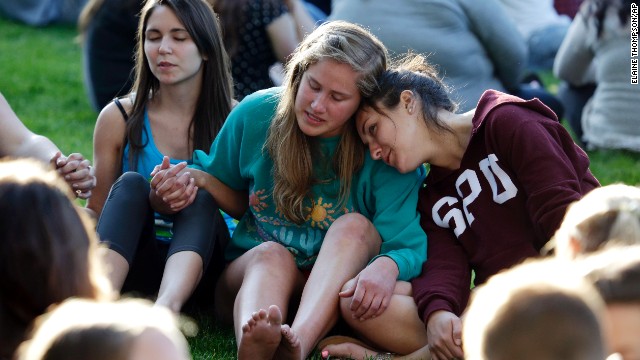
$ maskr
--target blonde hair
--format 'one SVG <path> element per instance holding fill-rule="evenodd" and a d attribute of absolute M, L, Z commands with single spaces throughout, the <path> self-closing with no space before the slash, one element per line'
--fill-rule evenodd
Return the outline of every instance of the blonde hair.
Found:
<path fill-rule="evenodd" d="M 330 59 L 343 64 L 348 64 L 359 76 L 356 84 L 362 97 L 370 96 L 377 88 L 376 77 L 386 69 L 387 61 L 387 51 L 383 44 L 369 32 L 357 25 L 342 21 L 332 21 L 319 26 L 303 40 L 287 63 L 284 84 L 285 88 L 280 98 L 275 117 L 270 126 L 264 148 L 268 151 L 274 163 L 273 173 L 274 183 L 273 196 L 277 211 L 281 212 L 289 220 L 298 224 L 304 223 L 303 201 L 308 197 L 311 186 L 320 179 L 313 179 L 313 160 L 315 148 L 313 139 L 306 136 L 298 127 L 295 114 L 295 100 L 304 72 L 312 65 L 323 59 Z M 353 174 L 360 169 L 364 161 L 364 148 L 355 129 L 355 123 L 352 118 L 345 126 L 354 128 L 343 131 L 335 154 L 332 160 L 333 168 L 340 181 L 340 201 L 343 205 L 348 199 Z"/>
<path fill-rule="evenodd" d="M 142 299 L 127 299 L 114 302 L 100 302 L 77 299 L 72 299 L 64 302 L 50 312 L 38 318 L 32 338 L 22 344 L 17 353 L 17 360 L 73 360 L 77 359 L 110 360 L 124 360 L 131 359 L 131 352 L 136 343 L 143 335 L 152 331 L 159 333 L 172 342 L 181 355 L 180 359 L 190 359 L 187 341 L 179 330 L 175 316 L 166 308 L 156 307 L 149 301 Z"/>
<path fill-rule="evenodd" d="M 633 303 L 640 304 L 640 244 L 633 245 L 611 246 L 588 255 L 578 260 L 577 264 L 582 268 L 585 276 L 595 285 L 606 304 L 625 303 Z"/>
<path fill-rule="evenodd" d="M 601 317 L 604 310 L 604 304 L 594 287 L 577 272 L 572 270 L 570 263 L 551 258 L 543 260 L 532 260 L 493 276 L 486 283 L 475 290 L 464 318 L 463 331 L 463 343 L 466 360 L 506 360 L 510 359 L 531 360 L 543 359 L 552 360 L 601 360 L 605 358 L 605 341 L 601 326 Z"/>
<path fill-rule="evenodd" d="M 594 189 L 578 201 L 570 205 L 560 226 L 554 236 L 553 242 L 556 248 L 557 255 L 573 257 L 568 255 L 571 250 L 569 242 L 578 241 L 579 253 L 589 253 L 609 245 L 626 245 L 640 243 L 640 188 L 622 184 L 613 184 Z"/>

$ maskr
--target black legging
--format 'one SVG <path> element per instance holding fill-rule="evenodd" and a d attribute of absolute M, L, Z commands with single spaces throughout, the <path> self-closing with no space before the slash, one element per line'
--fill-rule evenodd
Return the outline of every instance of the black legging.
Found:
<path fill-rule="evenodd" d="M 198 287 L 204 286 L 213 288 L 215 284 L 204 284 L 203 280 L 208 277 L 209 264 L 214 252 L 214 248 L 222 249 L 229 239 L 229 233 L 216 202 L 210 194 L 204 190 L 199 190 L 193 203 L 179 212 L 170 216 L 173 221 L 173 237 L 169 244 L 156 240 L 154 226 L 154 212 L 150 205 L 149 198 L 150 184 L 141 174 L 134 172 L 126 172 L 113 184 L 97 225 L 97 231 L 101 241 L 107 244 L 109 248 L 121 254 L 131 266 L 121 292 L 134 291 L 153 296 L 157 294 L 164 270 L 166 259 L 179 251 L 194 251 L 203 258 L 203 278 Z M 211 271 L 222 268 L 219 266 L 212 266 Z"/>

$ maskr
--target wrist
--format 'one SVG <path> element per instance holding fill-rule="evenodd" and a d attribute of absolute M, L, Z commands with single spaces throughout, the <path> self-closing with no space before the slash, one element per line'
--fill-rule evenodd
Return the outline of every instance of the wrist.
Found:
<path fill-rule="evenodd" d="M 390 257 L 386 255 L 382 255 L 375 259 L 373 263 L 377 268 L 387 274 L 393 275 L 394 278 L 397 279 L 399 275 L 399 268 L 396 262 Z"/>

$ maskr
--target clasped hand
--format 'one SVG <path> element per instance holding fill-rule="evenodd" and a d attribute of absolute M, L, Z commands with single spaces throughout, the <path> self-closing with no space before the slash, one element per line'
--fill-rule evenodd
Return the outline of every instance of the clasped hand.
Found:
<path fill-rule="evenodd" d="M 93 169 L 90 165 L 89 160 L 85 159 L 80 153 L 72 153 L 67 157 L 62 155 L 61 152 L 57 152 L 51 160 L 51 163 L 55 165 L 57 171 L 73 189 L 77 197 L 82 199 L 86 199 L 90 197 L 92 193 L 92 189 L 96 187 L 96 180 Z"/>
<path fill-rule="evenodd" d="M 188 170 L 186 162 L 182 162 L 173 166 L 170 162 L 169 157 L 165 156 L 162 163 L 155 166 L 151 174 L 152 178 L 150 185 L 151 188 L 150 197 L 159 208 L 154 210 L 163 213 L 176 213 L 190 205 L 195 199 L 198 188 L 195 184 L 195 180 Z"/>

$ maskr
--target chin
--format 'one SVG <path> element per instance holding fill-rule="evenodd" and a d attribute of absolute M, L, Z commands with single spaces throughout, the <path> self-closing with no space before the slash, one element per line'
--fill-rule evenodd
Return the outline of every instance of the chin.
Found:
<path fill-rule="evenodd" d="M 394 165 L 390 165 L 393 166 L 399 172 L 402 174 L 406 174 L 415 171 L 417 168 L 417 166 L 412 166 L 402 163 L 400 164 Z"/>

